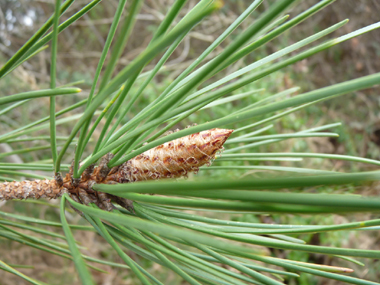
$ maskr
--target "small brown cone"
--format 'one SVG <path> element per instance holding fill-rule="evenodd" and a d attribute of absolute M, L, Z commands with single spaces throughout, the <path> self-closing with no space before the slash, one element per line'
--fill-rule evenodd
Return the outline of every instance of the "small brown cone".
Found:
<path fill-rule="evenodd" d="M 114 179 L 120 183 L 159 179 L 166 178 L 174 178 L 184 176 L 189 172 L 197 172 L 200 166 L 211 163 L 217 152 L 223 150 L 223 145 L 234 130 L 225 129 L 213 129 L 204 131 L 180 138 L 166 143 L 149 150 L 139 155 L 120 166 L 118 176 Z"/>

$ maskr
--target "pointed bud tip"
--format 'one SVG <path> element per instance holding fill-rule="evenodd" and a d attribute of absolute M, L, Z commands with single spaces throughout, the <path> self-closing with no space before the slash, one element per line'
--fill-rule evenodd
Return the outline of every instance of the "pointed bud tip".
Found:
<path fill-rule="evenodd" d="M 227 140 L 234 130 L 228 129 L 220 129 L 216 128 L 212 130 L 213 134 L 212 138 L 215 139 L 219 138 L 223 138 L 222 145 Z"/>
<path fill-rule="evenodd" d="M 219 135 L 226 136 L 227 139 L 230 136 L 234 130 L 230 129 L 221 129 L 215 128 L 217 129 L 213 129 L 218 132 Z"/>

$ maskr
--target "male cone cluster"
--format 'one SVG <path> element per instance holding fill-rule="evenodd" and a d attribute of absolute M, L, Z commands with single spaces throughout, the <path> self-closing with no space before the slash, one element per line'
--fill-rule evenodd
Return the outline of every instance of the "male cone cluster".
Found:
<path fill-rule="evenodd" d="M 97 183 L 113 184 L 122 183 L 169 178 L 177 178 L 185 176 L 190 172 L 197 172 L 201 166 L 211 163 L 218 151 L 223 150 L 223 145 L 234 130 L 225 129 L 211 129 L 180 138 L 163 144 L 149 150 L 118 166 L 110 169 L 106 166 L 112 154 L 106 155 L 97 167 L 91 166 L 83 173 L 80 179 L 73 179 L 71 173 L 67 173 L 62 182 L 56 179 L 50 180 L 41 180 L 14 182 L 5 182 L 0 184 L 0 200 L 36 198 L 35 199 L 43 198 L 54 199 L 67 192 L 77 201 L 86 204 L 94 202 L 100 205 L 105 204 L 103 208 L 107 208 L 106 201 L 111 199 L 118 203 L 122 203 L 118 198 L 104 193 L 93 191 L 92 186 Z"/>

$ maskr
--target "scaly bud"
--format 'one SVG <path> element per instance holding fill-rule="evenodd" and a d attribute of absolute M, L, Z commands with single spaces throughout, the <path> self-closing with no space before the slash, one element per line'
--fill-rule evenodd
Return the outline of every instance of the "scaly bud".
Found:
<path fill-rule="evenodd" d="M 139 181 L 186 176 L 188 172 L 197 172 L 200 166 L 211 163 L 218 151 L 222 150 L 224 143 L 233 131 L 226 129 L 211 129 L 213 130 L 204 131 L 171 141 L 149 150 L 141 154 L 121 165 L 117 174 L 114 179 L 120 183 L 125 183 Z"/>

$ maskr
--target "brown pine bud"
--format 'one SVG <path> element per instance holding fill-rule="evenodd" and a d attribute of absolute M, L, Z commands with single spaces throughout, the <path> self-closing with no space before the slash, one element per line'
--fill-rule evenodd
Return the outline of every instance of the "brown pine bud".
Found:
<path fill-rule="evenodd" d="M 188 172 L 197 172 L 200 166 L 211 163 L 217 152 L 223 150 L 223 144 L 234 130 L 222 129 L 213 129 L 193 134 L 188 136 L 171 141 L 147 151 L 124 163 L 119 169 L 116 181 L 120 183 L 148 180 L 186 176 Z"/>

